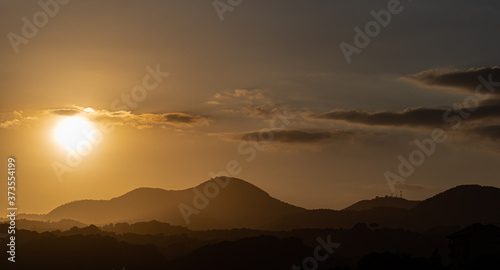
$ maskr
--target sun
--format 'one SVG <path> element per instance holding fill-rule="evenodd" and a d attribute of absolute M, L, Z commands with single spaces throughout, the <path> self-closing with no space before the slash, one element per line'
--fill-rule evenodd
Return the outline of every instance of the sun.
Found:
<path fill-rule="evenodd" d="M 54 137 L 55 141 L 68 150 L 72 150 L 73 151 L 77 149 L 79 145 L 88 141 L 88 134 L 92 131 L 93 127 L 92 123 L 83 117 L 75 116 L 70 117 L 66 117 L 59 122 L 54 131 Z"/>

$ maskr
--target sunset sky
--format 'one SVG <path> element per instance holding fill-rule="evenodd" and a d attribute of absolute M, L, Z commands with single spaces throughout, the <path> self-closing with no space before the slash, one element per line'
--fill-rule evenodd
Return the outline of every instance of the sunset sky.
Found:
<path fill-rule="evenodd" d="M 355 46 L 355 27 L 362 29 L 374 18 L 370 11 L 387 10 L 389 1 L 254 1 L 246 0 L 220 15 L 212 1 L 117 1 L 60 1 L 57 8 L 35 35 L 14 47 L 11 33 L 23 37 L 24 16 L 33 23 L 33 16 L 44 9 L 35 1 L 0 1 L 0 31 L 4 38 L 0 42 L 0 149 L 3 160 L 1 171 L 6 176 L 7 158 L 13 156 L 17 161 L 19 211 L 26 213 L 45 213 L 66 202 L 83 199 L 110 199 L 139 187 L 157 187 L 171 190 L 190 188 L 210 179 L 210 172 L 226 171 L 226 163 L 236 160 L 243 170 L 236 176 L 259 187 L 280 200 L 303 207 L 341 209 L 357 201 L 392 194 L 383 173 L 398 173 L 399 155 L 407 159 L 417 147 L 413 141 L 431 138 L 432 129 L 451 125 L 443 117 L 447 110 L 468 100 L 475 110 L 448 115 L 462 118 L 462 124 L 446 131 L 447 141 L 437 145 L 434 153 L 395 189 L 408 199 L 424 199 L 457 185 L 478 184 L 499 187 L 500 81 L 499 20 L 500 5 L 499 1 L 457 1 L 401 0 L 400 9 L 360 53 L 353 53 L 349 64 L 339 45 L 343 42 Z M 81 138 L 70 134 L 73 124 L 104 134 L 75 167 L 67 163 L 68 147 L 63 142 L 78 143 Z M 253 151 L 249 136 L 258 139 L 258 131 L 283 126 L 272 132 L 272 141 L 258 144 L 266 148 Z M 53 164 L 67 166 L 72 169 L 58 177 Z M 485 98 L 475 105 L 475 91 L 478 87 Z M 480 82 L 480 76 L 490 82 L 496 93 Z M 1 184 L 0 191 L 5 193 L 7 185 Z"/>

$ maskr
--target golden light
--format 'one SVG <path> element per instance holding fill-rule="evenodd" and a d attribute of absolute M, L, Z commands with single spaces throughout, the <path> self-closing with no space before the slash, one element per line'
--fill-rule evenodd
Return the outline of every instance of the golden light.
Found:
<path fill-rule="evenodd" d="M 57 142 L 68 150 L 75 150 L 82 143 L 89 141 L 88 136 L 89 132 L 94 128 L 91 122 L 82 117 L 76 116 L 72 116 L 70 117 L 65 117 L 57 126 L 54 132 L 54 138 Z"/>

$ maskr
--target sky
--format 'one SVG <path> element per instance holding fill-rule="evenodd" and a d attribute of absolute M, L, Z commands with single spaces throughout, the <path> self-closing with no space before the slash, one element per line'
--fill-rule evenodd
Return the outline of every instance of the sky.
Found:
<path fill-rule="evenodd" d="M 63 203 L 83 199 L 110 199 L 139 187 L 156 187 L 172 190 L 191 188 L 217 175 L 235 176 L 256 185 L 280 200 L 310 209 L 342 209 L 360 200 L 393 194 L 414 200 L 422 200 L 458 185 L 477 184 L 498 187 L 500 122 L 500 54 L 498 47 L 500 39 L 494 30 L 500 26 L 498 1 L 430 0 L 348 1 L 248 0 L 192 1 L 71 0 L 13 1 L 0 0 L 0 60 L 0 150 L 4 165 L 0 169 L 6 175 L 8 157 L 16 157 L 17 199 L 20 213 L 46 213 Z M 8 186 L 2 183 L 0 191 L 6 192 Z"/>

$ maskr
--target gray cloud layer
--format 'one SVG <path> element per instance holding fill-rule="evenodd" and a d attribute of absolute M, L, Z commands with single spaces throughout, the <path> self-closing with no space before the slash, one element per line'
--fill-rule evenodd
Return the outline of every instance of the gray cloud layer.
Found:
<path fill-rule="evenodd" d="M 495 94 L 499 95 L 500 93 L 499 89 L 500 83 L 500 67 L 489 67 L 487 68 L 471 69 L 464 71 L 431 70 L 421 72 L 406 78 L 412 81 L 428 86 L 435 87 L 443 87 L 458 88 L 470 91 L 474 91 L 482 82 L 478 79 L 481 77 L 487 80 L 491 79 L 496 88 Z"/>
<path fill-rule="evenodd" d="M 439 108 L 410 108 L 403 111 L 395 112 L 384 111 L 380 112 L 372 112 L 357 110 L 334 110 L 330 112 L 310 115 L 310 117 L 317 119 L 330 120 L 339 120 L 353 123 L 369 125 L 394 126 L 423 127 L 439 127 L 449 125 L 445 118 L 446 112 L 453 109 Z M 466 120 L 471 121 L 489 118 L 495 118 L 500 117 L 500 103 L 487 105 L 481 105 L 476 109 L 469 112 L 467 110 L 463 110 L 468 116 Z M 448 113 L 448 118 L 460 115 L 459 110 Z"/>
<path fill-rule="evenodd" d="M 330 112 L 312 115 L 312 118 L 330 120 L 340 120 L 355 123 L 370 125 L 397 126 L 435 126 L 444 125 L 443 117 L 444 109 L 411 108 L 400 112 L 371 112 L 356 110 L 334 110 Z"/>
<path fill-rule="evenodd" d="M 463 120 L 472 121 L 500 118 L 500 100 L 488 96 L 489 93 L 499 94 L 500 84 L 500 67 L 493 67 L 489 68 L 471 69 L 463 71 L 429 70 L 407 77 L 411 81 L 428 86 L 439 87 L 448 87 L 464 89 L 475 94 L 477 89 L 480 89 L 481 98 L 490 97 L 481 102 L 478 97 L 471 96 L 476 103 L 472 102 L 465 104 L 461 104 L 448 108 L 409 108 L 403 111 L 387 111 L 373 112 L 357 110 L 333 110 L 329 112 L 309 115 L 312 119 L 335 120 L 346 121 L 352 123 L 368 125 L 393 126 L 420 127 L 439 127 L 446 126 L 454 122 L 453 118 L 459 117 Z"/>
<path fill-rule="evenodd" d="M 255 131 L 240 133 L 224 133 L 214 134 L 227 140 L 234 141 L 254 141 L 271 142 L 293 144 L 309 144 L 320 143 L 330 141 L 340 141 L 351 140 L 355 138 L 356 134 L 355 132 L 347 131 L 311 131 L 292 129 L 286 129 L 284 130 L 268 130 L 267 132 Z"/>

